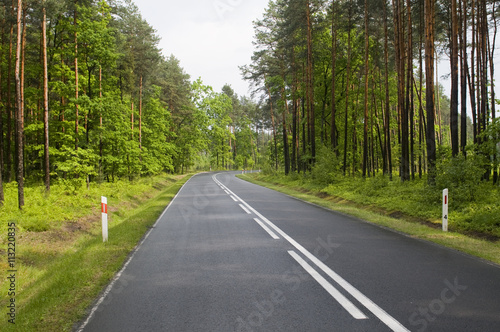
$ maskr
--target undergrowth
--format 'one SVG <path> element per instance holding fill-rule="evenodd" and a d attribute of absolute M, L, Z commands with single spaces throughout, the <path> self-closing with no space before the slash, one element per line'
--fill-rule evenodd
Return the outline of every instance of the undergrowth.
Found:
<path fill-rule="evenodd" d="M 413 180 L 402 183 L 396 173 L 392 181 L 387 176 L 380 174 L 371 177 L 363 178 L 359 175 L 354 176 L 350 175 L 343 176 L 342 171 L 333 153 L 322 151 L 319 155 L 316 164 L 311 171 L 304 174 L 293 173 L 287 176 L 279 172 L 265 172 L 256 177 L 261 180 L 291 187 L 301 190 L 308 190 L 319 194 L 332 196 L 336 198 L 346 200 L 375 209 L 379 209 L 390 215 L 404 215 L 417 218 L 435 224 L 441 223 L 442 213 L 442 192 L 444 188 L 449 188 L 449 221 L 451 230 L 474 235 L 500 239 L 500 189 L 489 182 L 483 182 L 484 170 L 479 159 L 473 156 L 454 158 L 446 158 L 437 164 L 436 177 L 436 185 L 428 185 L 427 176 L 417 177 Z"/>

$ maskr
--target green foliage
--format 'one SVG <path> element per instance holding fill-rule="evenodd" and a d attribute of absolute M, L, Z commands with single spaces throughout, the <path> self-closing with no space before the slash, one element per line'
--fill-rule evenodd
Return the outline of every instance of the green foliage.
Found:
<path fill-rule="evenodd" d="M 313 167 L 311 172 L 311 176 L 314 181 L 319 184 L 323 185 L 327 185 L 336 182 L 340 174 L 341 166 L 341 162 L 334 152 L 329 148 L 325 146 L 321 146 L 319 150 L 317 155 L 316 162 Z"/>
<path fill-rule="evenodd" d="M 484 160 L 479 156 L 470 154 L 467 158 L 463 156 L 452 158 L 444 158 L 438 161 L 436 168 L 436 189 L 442 190 L 448 188 L 450 192 L 450 206 L 455 208 L 460 206 L 465 203 L 477 200 L 480 190 L 482 177 L 484 176 Z"/>

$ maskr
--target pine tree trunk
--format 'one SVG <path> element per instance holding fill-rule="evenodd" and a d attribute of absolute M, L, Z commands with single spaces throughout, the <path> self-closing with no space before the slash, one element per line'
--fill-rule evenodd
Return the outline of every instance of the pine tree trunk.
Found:
<path fill-rule="evenodd" d="M 384 8 L 384 47 L 385 85 L 385 113 L 384 124 L 386 140 L 386 155 L 385 157 L 387 161 L 387 175 L 388 173 L 391 181 L 392 179 L 392 160 L 391 141 L 390 118 L 390 107 L 389 80 L 389 71 L 388 36 L 388 21 L 387 6 L 388 8 L 387 0 L 384 0 L 385 3 Z"/>
<path fill-rule="evenodd" d="M 290 156 L 289 152 L 288 135 L 286 128 L 286 117 L 288 105 L 286 98 L 284 87 L 282 89 L 282 96 L 285 107 L 285 109 L 283 109 L 282 119 L 283 133 L 283 143 L 285 167 L 285 175 L 288 175 L 290 171 Z"/>
<path fill-rule="evenodd" d="M 459 140 L 458 117 L 458 29 L 457 0 L 451 0 L 451 25 L 452 29 L 451 34 L 451 55 L 450 59 L 451 67 L 451 84 L 450 119 L 451 141 L 452 151 L 452 155 L 456 157 L 459 153 Z"/>
<path fill-rule="evenodd" d="M 2 180 L 4 161 L 4 133 L 3 128 L 4 124 L 3 119 L 4 116 L 3 111 L 4 107 L 0 107 L 0 198 L 3 203 L 3 187 Z M 5 36 L 4 28 L 5 24 L 5 18 L 0 22 L 1 24 L 0 29 L 1 33 L 0 56 L 0 61 L 3 61 L 4 38 Z M 2 81 L 3 77 L 3 66 L 0 66 L 0 99 L 3 99 Z"/>
<path fill-rule="evenodd" d="M 410 95 L 409 83 L 410 75 L 408 74 L 412 69 L 407 66 L 406 61 L 411 55 L 410 45 L 411 39 L 411 16 L 408 17 L 408 24 L 407 29 L 410 28 L 405 34 L 404 21 L 404 2 L 395 1 L 398 3 L 398 21 L 397 26 L 399 26 L 398 32 L 399 56 L 399 81 L 399 90 L 398 88 L 399 102 L 400 118 L 401 134 L 400 138 L 401 144 L 401 172 L 400 176 L 402 181 L 406 181 L 410 180 L 409 143 L 409 117 Z M 404 35 L 408 34 L 408 44 L 405 43 Z"/>
<path fill-rule="evenodd" d="M 338 157 L 338 143 L 336 123 L 336 113 L 337 109 L 336 100 L 336 70 L 337 48 L 337 41 L 336 18 L 336 0 L 333 0 L 332 3 L 332 83 L 331 112 L 331 145 L 333 150 Z"/>
<path fill-rule="evenodd" d="M 299 102 L 296 96 L 298 84 L 297 73 L 295 58 L 295 52 L 296 51 L 292 50 L 292 74 L 293 78 L 292 89 L 293 111 L 292 120 L 292 157 L 291 164 L 292 172 L 296 172 L 298 169 L 298 158 L 299 152 L 298 154 L 299 144 L 299 136 L 297 132 L 298 128 L 298 122 L 299 116 L 298 112 L 299 106 Z"/>
<path fill-rule="evenodd" d="M 490 76 L 491 80 L 490 84 L 491 96 L 491 118 L 494 123 L 496 116 L 496 103 L 495 86 L 495 82 L 493 78 L 495 77 L 494 64 L 494 53 L 495 49 L 494 45 L 496 45 L 497 29 L 496 9 L 497 3 L 493 2 L 492 14 L 493 28 L 493 37 L 491 42 L 489 37 L 488 40 Z M 494 142 L 495 150 L 493 156 L 493 184 L 497 184 L 499 175 L 498 172 L 498 159 L 496 146 L 498 145 L 499 138 L 496 134 L 492 138 Z"/>
<path fill-rule="evenodd" d="M 20 72 L 21 60 L 22 27 L 21 24 L 22 0 L 18 0 L 17 5 L 17 37 L 16 56 L 15 71 L 16 93 L 17 110 L 16 119 L 17 163 L 18 200 L 18 205 L 20 210 L 22 210 L 24 203 L 24 171 L 23 148 L 23 124 L 24 112 L 23 107 L 24 103 Z"/>
<path fill-rule="evenodd" d="M 407 100 L 406 104 L 407 112 L 407 124 L 409 127 L 409 149 L 407 149 L 406 161 L 408 166 L 406 172 L 406 180 L 410 180 L 410 172 L 412 180 L 415 178 L 414 155 L 414 104 L 413 81 L 414 77 L 413 68 L 413 25 L 411 7 L 411 1 L 407 0 L 407 13 L 408 33 L 407 56 L 407 71 L 406 88 Z M 409 166 L 409 172 L 407 171 Z"/>
<path fill-rule="evenodd" d="M 142 149 L 142 102 L 143 84 L 143 78 L 141 74 L 140 80 L 140 84 L 139 103 L 139 149 L 143 150 Z"/>
<path fill-rule="evenodd" d="M 422 96 L 423 92 L 424 69 L 423 58 L 423 37 L 425 33 L 424 20 L 424 5 L 420 2 L 420 16 L 419 51 L 419 88 L 417 93 L 419 100 L 419 150 L 421 151 L 419 154 L 419 178 L 422 178 L 425 166 L 424 165 L 425 155 L 423 150 L 423 146 L 425 133 L 424 126 L 425 122 L 424 117 L 424 113 Z"/>
<path fill-rule="evenodd" d="M 134 104 L 132 101 L 131 108 L 131 139 L 133 142 L 134 138 Z"/>
<path fill-rule="evenodd" d="M 459 26 L 460 45 L 461 45 L 460 49 L 461 55 L 460 54 L 461 64 L 460 76 L 461 94 L 461 123 L 460 130 L 461 134 L 460 147 L 463 155 L 466 156 L 467 134 L 467 75 L 468 71 L 467 44 L 467 0 L 460 0 L 459 4 L 460 10 L 460 20 L 461 24 Z"/>
<path fill-rule="evenodd" d="M 469 91 L 470 95 L 472 116 L 473 126 L 473 131 L 474 143 L 478 143 L 478 133 L 477 110 L 476 98 L 475 65 L 476 41 L 476 34 L 477 30 L 476 23 L 477 25 L 476 14 L 476 0 L 472 0 L 471 9 L 471 21 L 472 35 L 471 58 L 471 65 L 470 74 L 468 74 Z"/>
<path fill-rule="evenodd" d="M 79 142 L 79 107 L 78 103 L 79 93 L 79 86 L 78 63 L 78 45 L 77 22 L 77 10 L 76 6 L 77 4 L 77 0 L 75 0 L 74 22 L 74 26 L 75 32 L 74 31 L 75 54 L 74 64 L 75 68 L 75 150 L 78 150 Z"/>
<path fill-rule="evenodd" d="M 365 40 L 365 73 L 364 71 L 365 78 L 364 85 L 365 83 L 364 98 L 364 129 L 363 152 L 362 175 L 364 179 L 367 175 L 368 159 L 368 92 L 369 56 L 369 47 L 368 24 L 368 7 L 367 0 L 364 0 L 364 8 Z"/>
<path fill-rule="evenodd" d="M 426 102 L 427 124 L 426 140 L 428 164 L 429 171 L 428 180 L 429 184 L 434 185 L 435 181 L 436 153 L 435 130 L 434 124 L 435 120 L 434 86 L 434 56 L 435 52 L 434 47 L 434 22 L 435 4 L 434 0 L 425 0 L 425 53 L 426 75 Z"/>
<path fill-rule="evenodd" d="M 43 1 L 42 18 L 42 37 L 43 79 L 43 97 L 44 119 L 44 171 L 45 175 L 44 179 L 46 192 L 49 193 L 50 191 L 50 170 L 49 147 L 49 114 L 48 91 L 48 75 L 47 52 L 46 23 L 46 15 L 45 0 Z"/>
<path fill-rule="evenodd" d="M 3 137 L 3 106 L 0 110 L 0 207 L 2 207 L 4 203 L 3 176 L 4 155 L 3 150 L 4 152 L 3 145 L 4 144 Z M 5 35 L 4 30 L 5 20 L 2 20 L 0 30 L 1 28 L 1 34 L 0 57 L 0 61 L 4 60 L 3 59 L 3 55 L 4 37 Z M 3 97 L 2 92 L 2 77 L 3 79 L 2 70 L 2 66 L 0 66 L 0 100 Z"/>
<path fill-rule="evenodd" d="M 344 147 L 343 170 L 343 175 L 346 176 L 347 172 L 347 159 L 348 137 L 348 120 L 349 98 L 350 86 L 351 64 L 351 54 L 352 50 L 351 39 L 351 34 L 350 30 L 352 15 L 352 10 L 349 6 L 348 21 L 348 44 L 347 57 L 346 80 L 345 115 L 344 138 Z"/>
<path fill-rule="evenodd" d="M 309 134 L 309 138 L 311 146 L 311 163 L 315 163 L 316 153 L 315 121 L 314 96 L 314 79 L 313 56 L 312 33 L 312 25 L 310 9 L 310 1 L 308 0 L 306 2 L 307 37 L 307 102 L 308 112 Z"/>

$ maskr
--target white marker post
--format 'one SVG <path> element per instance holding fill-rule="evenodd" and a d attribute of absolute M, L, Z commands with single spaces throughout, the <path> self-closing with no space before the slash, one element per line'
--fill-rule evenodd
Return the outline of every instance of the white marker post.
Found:
<path fill-rule="evenodd" d="M 448 230 L 448 219 L 449 221 L 448 212 L 448 206 L 449 202 L 448 189 L 444 189 L 443 192 L 443 208 L 442 227 L 444 232 L 447 232 Z"/>
<path fill-rule="evenodd" d="M 101 197 L 101 201 L 102 219 L 102 228 L 103 242 L 107 242 L 108 240 L 108 227 L 107 208 L 107 198 L 105 197 Z"/>

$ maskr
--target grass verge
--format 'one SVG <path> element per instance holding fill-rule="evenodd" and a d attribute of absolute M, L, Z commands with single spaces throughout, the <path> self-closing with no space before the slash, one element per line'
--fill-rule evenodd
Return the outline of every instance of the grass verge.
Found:
<path fill-rule="evenodd" d="M 2 294 L 0 302 L 1 312 L 0 331 L 71 331 L 75 323 L 84 318 L 87 309 L 120 268 L 129 254 L 156 220 L 178 191 L 191 176 L 164 177 L 161 179 L 155 178 L 128 188 L 123 183 L 124 190 L 129 192 L 125 201 L 116 190 L 111 196 L 110 206 L 114 206 L 109 215 L 109 242 L 102 243 L 100 223 L 100 200 L 97 201 L 97 210 L 75 221 L 69 222 L 42 232 L 19 231 L 16 241 L 16 316 L 15 325 L 9 323 L 6 313 L 10 297 L 6 298 L 8 286 L 5 278 L 1 279 L 0 287 Z M 1 270 L 7 273 L 7 257 L 2 250 Z M 135 191 L 135 195 L 131 194 L 130 190 Z"/>
<path fill-rule="evenodd" d="M 373 205 L 367 206 L 345 199 L 328 195 L 323 191 L 321 186 L 317 186 L 313 184 L 301 184 L 298 182 L 287 182 L 280 177 L 268 176 L 256 173 L 251 174 L 238 175 L 239 178 L 283 193 L 288 195 L 344 214 L 356 217 L 365 221 L 389 228 L 416 238 L 433 242 L 489 261 L 500 265 L 500 241 L 491 241 L 475 238 L 456 232 L 450 232 L 444 233 L 438 228 L 432 227 L 431 223 L 423 224 L 416 219 L 402 214 L 397 214 L 393 211 L 389 213 L 393 215 L 398 215 L 398 218 L 394 218 L 388 215 L 388 212 L 382 208 Z"/>

